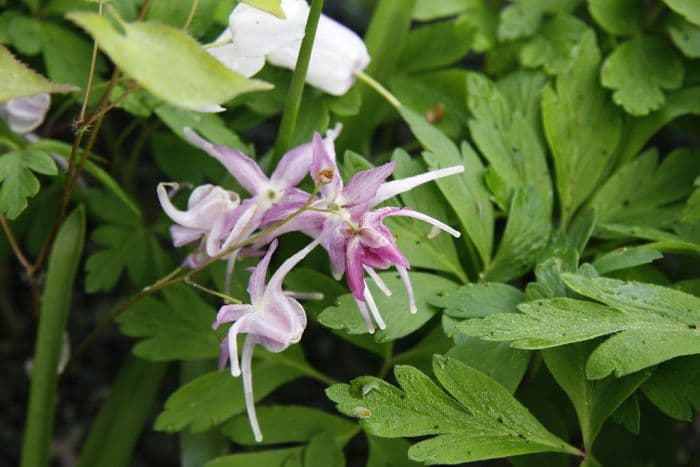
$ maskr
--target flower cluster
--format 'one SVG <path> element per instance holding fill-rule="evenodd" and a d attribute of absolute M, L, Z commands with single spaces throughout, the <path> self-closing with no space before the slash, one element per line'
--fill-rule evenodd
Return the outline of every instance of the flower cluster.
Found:
<path fill-rule="evenodd" d="M 229 26 L 217 40 L 214 47 L 209 48 L 209 52 L 230 69 L 248 77 L 253 76 L 263 68 L 266 61 L 273 65 L 293 70 L 298 57 L 310 8 L 305 0 L 282 0 L 280 4 L 286 18 L 280 18 L 242 2 L 235 7 L 229 18 Z M 354 83 L 355 73 L 364 70 L 370 62 L 370 57 L 363 41 L 351 30 L 325 15 L 321 15 L 315 37 L 306 79 L 309 84 L 333 95 L 344 95 Z"/>
<path fill-rule="evenodd" d="M 357 173 L 344 187 L 336 161 L 334 143 L 341 127 L 336 127 L 323 138 L 316 132 L 311 142 L 293 149 L 283 156 L 271 175 L 267 176 L 254 160 L 237 150 L 209 142 L 190 129 L 184 129 L 189 141 L 222 163 L 251 197 L 241 200 L 239 195 L 216 186 L 204 185 L 192 190 L 186 211 L 177 209 L 168 196 L 167 187 L 174 185 L 162 183 L 158 186 L 158 196 L 165 212 L 176 224 L 171 227 L 173 242 L 177 247 L 199 241 L 199 248 L 185 260 L 185 267 L 193 267 L 213 257 L 229 259 L 228 281 L 240 251 L 253 256 L 267 247 L 263 258 L 253 271 L 248 288 L 251 304 L 222 306 L 213 327 L 233 322 L 221 350 L 221 367 L 229 360 L 233 376 L 242 374 L 249 417 L 257 440 L 262 439 L 255 416 L 252 393 L 251 358 L 256 343 L 273 352 L 280 352 L 299 340 L 307 322 L 302 306 L 282 290 L 282 283 L 287 273 L 319 244 L 328 252 L 333 276 L 339 280 L 344 275 L 369 332 L 374 332 L 375 325 L 384 330 L 385 324 L 367 285 L 367 276 L 386 294 L 391 294 L 375 270 L 394 266 L 402 278 L 409 297 L 408 310 L 415 312 L 416 306 L 408 273 L 409 262 L 396 245 L 393 235 L 382 221 L 389 216 L 411 217 L 428 223 L 458 238 L 460 233 L 438 220 L 406 207 L 377 207 L 382 203 L 423 183 L 463 172 L 463 165 L 445 168 L 398 180 L 386 181 L 396 165 L 392 162 Z M 266 286 L 265 277 L 279 235 L 294 231 L 302 232 L 314 239 L 309 245 L 288 259 L 274 272 Z M 314 193 L 304 192 L 296 186 L 308 175 L 314 180 Z M 247 334 L 239 363 L 236 338 L 241 333 Z"/>

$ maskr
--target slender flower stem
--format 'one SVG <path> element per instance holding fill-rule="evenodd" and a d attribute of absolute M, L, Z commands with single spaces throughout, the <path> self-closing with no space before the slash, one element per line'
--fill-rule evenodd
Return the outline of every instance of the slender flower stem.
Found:
<path fill-rule="evenodd" d="M 222 299 L 228 303 L 240 304 L 243 302 L 229 295 L 224 294 L 211 289 L 204 286 L 192 280 L 189 276 L 185 276 L 184 281 L 187 284 L 204 292 Z"/>
<path fill-rule="evenodd" d="M 284 109 L 273 156 L 272 165 L 276 164 L 284 153 L 288 150 L 291 144 L 294 133 L 297 118 L 301 103 L 307 73 L 317 28 L 323 7 L 324 0 L 312 0 L 310 10 L 305 29 L 305 35 L 301 45 L 300 49 Z"/>
<path fill-rule="evenodd" d="M 91 61 L 87 83 L 84 97 L 83 102 L 77 123 L 79 124 L 83 122 L 86 114 L 89 98 L 92 88 L 93 81 L 96 67 L 96 63 L 98 47 L 96 39 L 93 43 L 93 47 Z M 99 0 L 99 5 L 98 14 L 102 16 L 103 10 L 103 1 Z"/>
<path fill-rule="evenodd" d="M 27 273 L 29 276 L 33 268 L 32 264 L 26 257 L 22 251 L 4 215 L 0 214 L 0 224 L 7 238 L 11 248 L 16 257 Z"/>
<path fill-rule="evenodd" d="M 380 83 L 373 78 L 367 74 L 360 70 L 356 70 L 354 73 L 356 77 L 368 85 L 387 101 L 392 106 L 397 109 L 402 106 L 401 102 L 388 90 Z"/>
<path fill-rule="evenodd" d="M 183 26 L 183 31 L 187 31 L 192 22 L 193 19 L 196 13 L 197 7 L 198 9 L 199 0 L 193 0 L 192 3 L 190 11 L 184 25 Z"/>

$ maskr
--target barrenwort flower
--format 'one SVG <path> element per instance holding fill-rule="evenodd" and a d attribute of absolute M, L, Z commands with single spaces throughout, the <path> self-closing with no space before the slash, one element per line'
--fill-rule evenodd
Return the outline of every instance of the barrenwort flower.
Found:
<path fill-rule="evenodd" d="M 6 122 L 8 126 L 13 132 L 21 134 L 29 133 L 37 128 L 43 123 L 50 106 L 50 95 L 46 93 L 42 93 L 29 96 L 10 100 L 0 104 L 0 117 Z"/>

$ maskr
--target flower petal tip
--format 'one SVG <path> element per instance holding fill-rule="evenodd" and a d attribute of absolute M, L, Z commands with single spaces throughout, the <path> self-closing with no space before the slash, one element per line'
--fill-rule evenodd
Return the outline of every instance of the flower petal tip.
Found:
<path fill-rule="evenodd" d="M 417 312 L 417 307 L 415 306 L 411 306 L 409 310 L 411 314 L 416 314 Z"/>

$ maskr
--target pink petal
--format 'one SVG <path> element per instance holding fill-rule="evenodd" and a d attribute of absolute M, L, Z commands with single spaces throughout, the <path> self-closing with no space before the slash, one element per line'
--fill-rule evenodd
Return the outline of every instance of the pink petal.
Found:
<path fill-rule="evenodd" d="M 342 180 L 335 159 L 335 152 L 328 149 L 320 135 L 316 132 L 312 138 L 313 162 L 311 168 L 311 176 L 315 183 L 321 183 L 320 192 L 325 199 L 334 199 L 337 194 L 342 190 Z M 326 177 L 330 177 L 330 181 L 321 179 L 320 175 Z"/>
<path fill-rule="evenodd" d="M 354 236 L 347 242 L 346 253 L 346 279 L 349 287 L 354 296 L 358 300 L 364 300 L 364 291 L 365 287 L 364 278 L 364 272 L 362 264 L 362 250 L 359 236 Z"/>
<path fill-rule="evenodd" d="M 305 178 L 313 161 L 313 150 L 310 144 L 307 143 L 292 149 L 285 154 L 278 163 L 270 178 L 274 185 L 280 189 L 287 189 L 295 186 Z"/>
<path fill-rule="evenodd" d="M 382 217 L 397 216 L 410 217 L 430 224 L 448 233 L 456 238 L 460 238 L 461 233 L 455 229 L 436 219 L 423 213 L 407 208 L 402 208 L 394 211 L 385 213 Z"/>
<path fill-rule="evenodd" d="M 268 285 L 266 293 L 283 294 L 282 289 L 282 283 L 286 275 L 316 247 L 319 245 L 321 239 L 317 238 L 285 261 L 275 272 L 271 277 Z"/>
<path fill-rule="evenodd" d="M 367 203 L 375 197 L 379 188 L 395 169 L 395 162 L 389 162 L 378 167 L 362 171 L 355 174 L 343 191 L 339 203 L 344 206 L 352 206 Z"/>
<path fill-rule="evenodd" d="M 239 319 L 243 316 L 253 311 L 253 308 L 247 304 L 229 304 L 221 307 L 218 312 L 215 320 L 212 325 L 212 329 L 216 330 L 221 324 L 233 322 Z"/>
<path fill-rule="evenodd" d="M 406 178 L 384 183 L 377 191 L 372 203 L 375 205 L 387 200 L 397 195 L 405 192 L 430 181 L 464 172 L 464 166 L 459 165 L 432 171 Z"/>
<path fill-rule="evenodd" d="M 388 288 L 384 282 L 374 269 L 366 264 L 364 264 L 364 268 L 370 277 L 380 290 L 387 296 L 391 296 L 392 292 Z"/>
<path fill-rule="evenodd" d="M 253 391 L 252 370 L 251 366 L 254 347 L 256 343 L 254 336 L 248 335 L 245 340 L 243 348 L 241 360 L 245 401 L 249 420 L 256 442 L 261 442 L 263 438 L 256 415 L 255 405 Z"/>
<path fill-rule="evenodd" d="M 269 181 L 259 166 L 255 161 L 238 150 L 220 145 L 214 144 L 202 138 L 190 128 L 183 129 L 185 136 L 190 142 L 218 160 L 249 193 L 256 196 L 262 188 L 267 186 Z"/>
<path fill-rule="evenodd" d="M 271 258 L 277 247 L 278 243 L 276 239 L 271 242 L 265 255 L 254 270 L 250 277 L 247 290 L 251 299 L 251 303 L 256 304 L 261 300 L 265 292 L 265 282 L 267 271 Z"/>

